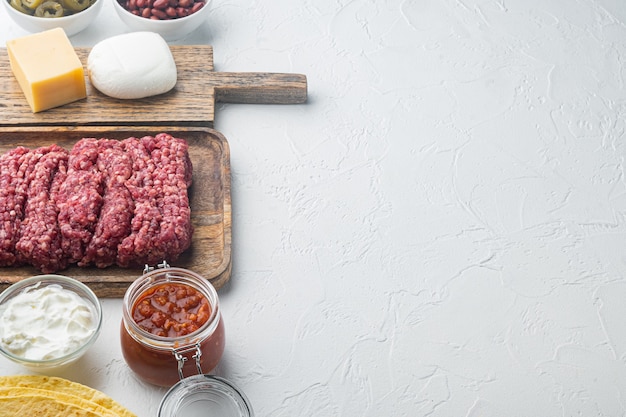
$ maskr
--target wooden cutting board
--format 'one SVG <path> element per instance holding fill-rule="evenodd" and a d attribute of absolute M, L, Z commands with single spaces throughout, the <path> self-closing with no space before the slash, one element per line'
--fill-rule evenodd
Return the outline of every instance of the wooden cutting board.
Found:
<path fill-rule="evenodd" d="M 128 137 L 165 132 L 188 140 L 194 169 L 194 183 L 189 191 L 194 231 L 191 247 L 177 262 L 169 262 L 173 266 L 190 269 L 206 277 L 219 290 L 231 277 L 231 227 L 230 160 L 228 144 L 224 136 L 213 128 L 216 102 L 256 104 L 295 104 L 307 102 L 307 81 L 305 76 L 300 74 L 251 72 L 231 73 L 214 71 L 212 46 L 206 45 L 181 46 L 170 45 L 178 71 L 177 85 L 170 92 L 141 100 L 120 100 L 103 95 L 92 86 L 86 73 L 87 98 L 64 106 L 33 114 L 10 68 L 6 48 L 0 48 L 0 153 L 21 145 L 36 147 L 56 143 L 69 149 L 75 142 L 84 137 L 102 137 L 122 139 Z M 142 275 L 143 271 L 111 267 L 104 269 L 75 267 L 59 272 L 86 283 L 101 297 L 122 297 L 132 281 Z M 26 277 L 41 273 L 32 267 L 13 268 L 0 268 L 0 290 Z M 90 48 L 76 48 L 85 69 Z"/>
<path fill-rule="evenodd" d="M 193 183 L 189 190 L 192 222 L 194 229 L 191 246 L 176 262 L 168 261 L 171 266 L 189 269 L 205 277 L 218 289 L 230 279 L 231 269 L 231 203 L 230 180 L 230 157 L 228 143 L 222 134 L 210 128 L 170 126 L 147 127 L 0 127 L 0 154 L 21 145 L 32 148 L 57 144 L 69 150 L 75 142 L 85 137 L 123 139 L 133 136 L 138 137 L 165 132 L 188 141 L 191 160 L 193 164 Z M 130 284 L 144 272 L 140 269 L 127 269 L 116 267 L 103 268 L 73 266 L 57 273 L 78 279 L 88 285 L 100 297 L 122 297 Z M 29 266 L 0 268 L 0 291 L 23 278 L 42 274 L 36 269 Z"/>
<path fill-rule="evenodd" d="M 169 92 L 158 96 L 137 100 L 122 100 L 111 98 L 97 91 L 91 84 L 86 73 L 87 98 L 64 106 L 33 114 L 10 68 L 6 48 L 0 48 L 0 126 L 47 126 L 52 125 L 73 126 L 149 126 L 153 125 L 170 126 L 213 126 L 215 118 L 215 102 L 258 104 L 296 104 L 305 102 L 307 97 L 307 81 L 305 76 L 300 74 L 251 72 L 215 72 L 213 65 L 213 50 L 211 45 L 170 45 L 178 71 L 177 85 Z M 90 48 L 76 48 L 77 53 L 85 69 Z"/>

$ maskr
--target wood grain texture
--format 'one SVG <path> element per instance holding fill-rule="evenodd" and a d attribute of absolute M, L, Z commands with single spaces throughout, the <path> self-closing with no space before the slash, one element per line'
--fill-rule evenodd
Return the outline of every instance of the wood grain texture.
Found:
<path fill-rule="evenodd" d="M 170 262 L 171 266 L 189 269 L 201 274 L 219 289 L 231 278 L 231 226 L 230 151 L 226 138 L 220 133 L 210 128 L 178 127 L 172 126 L 148 126 L 146 127 L 49 127 L 44 129 L 37 127 L 0 127 L 0 154 L 19 145 L 31 147 L 45 146 L 55 143 L 69 150 L 80 139 L 86 137 L 121 139 L 133 136 L 137 137 L 165 132 L 188 141 L 190 155 L 193 165 L 193 183 L 189 190 L 189 194 L 194 231 L 191 247 L 175 262 Z M 93 267 L 84 268 L 73 266 L 58 273 L 78 279 L 92 288 L 99 297 L 122 297 L 130 283 L 143 274 L 143 270 L 127 269 L 116 267 L 100 269 Z M 41 274 L 35 268 L 27 266 L 14 268 L 0 268 L 0 291 L 23 278 Z"/>
<path fill-rule="evenodd" d="M 237 73 L 215 72 L 207 76 L 215 87 L 216 100 L 220 102 L 255 104 L 293 104 L 304 103 L 307 98 L 307 81 L 305 76 L 300 74 L 278 73 L 259 73 L 249 72 Z"/>
<path fill-rule="evenodd" d="M 212 47 L 208 45 L 171 45 L 171 49 L 177 66 L 178 76 L 176 86 L 165 94 L 137 100 L 122 100 L 109 97 L 99 92 L 91 85 L 86 71 L 87 98 L 56 108 L 33 114 L 10 68 L 6 47 L 0 49 L 0 126 L 164 126 L 213 126 L 216 101 L 235 103 L 297 104 L 305 102 L 307 97 L 307 81 L 305 76 L 300 74 L 264 73 L 240 73 L 214 72 Z M 90 48 L 76 48 L 77 53 L 85 69 Z"/>

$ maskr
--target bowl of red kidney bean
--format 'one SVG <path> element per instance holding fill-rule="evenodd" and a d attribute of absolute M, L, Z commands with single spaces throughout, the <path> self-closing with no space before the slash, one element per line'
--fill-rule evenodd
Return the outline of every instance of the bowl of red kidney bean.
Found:
<path fill-rule="evenodd" d="M 147 31 L 159 33 L 167 42 L 183 38 L 199 27 L 206 19 L 208 13 L 210 0 L 113 0 L 115 10 L 123 22 L 131 29 L 135 31 Z"/>

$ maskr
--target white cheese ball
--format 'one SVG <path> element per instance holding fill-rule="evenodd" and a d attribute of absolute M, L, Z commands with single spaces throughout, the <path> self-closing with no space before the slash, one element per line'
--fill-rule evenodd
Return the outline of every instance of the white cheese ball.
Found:
<path fill-rule="evenodd" d="M 120 99 L 137 99 L 161 94 L 169 91 L 175 86 L 177 79 L 177 69 L 171 52 L 167 43 L 159 34 L 151 32 L 134 32 L 111 37 L 96 44 L 89 53 L 87 67 L 89 78 L 93 86 L 105 95 Z"/>

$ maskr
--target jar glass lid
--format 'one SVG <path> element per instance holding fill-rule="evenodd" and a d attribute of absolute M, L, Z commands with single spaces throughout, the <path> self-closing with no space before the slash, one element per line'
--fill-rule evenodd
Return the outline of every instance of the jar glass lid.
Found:
<path fill-rule="evenodd" d="M 248 400 L 242 392 L 230 382 L 220 377 L 209 375 L 195 375 L 183 379 L 169 389 L 162 401 L 158 413 L 158 417 L 173 417 L 177 416 L 194 417 L 253 417 L 253 411 Z"/>

